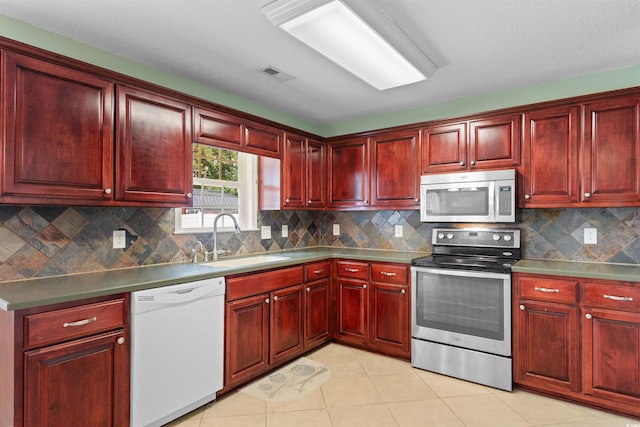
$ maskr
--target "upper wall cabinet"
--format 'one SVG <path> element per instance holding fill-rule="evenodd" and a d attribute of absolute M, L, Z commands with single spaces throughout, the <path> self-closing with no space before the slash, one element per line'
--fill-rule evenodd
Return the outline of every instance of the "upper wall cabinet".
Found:
<path fill-rule="evenodd" d="M 524 134 L 522 164 L 522 178 L 519 182 L 521 187 L 520 196 L 520 204 L 524 207 L 551 207 L 578 202 L 578 151 L 579 109 L 575 106 L 555 107 L 524 113 Z"/>
<path fill-rule="evenodd" d="M 247 120 L 228 114 L 200 107 L 194 107 L 194 141 L 199 143 L 212 145 L 223 148 L 241 151 L 264 156 L 280 158 L 283 133 L 280 129 Z"/>
<path fill-rule="evenodd" d="M 584 132 L 581 149 L 582 155 L 582 188 L 581 201 L 590 206 L 617 206 L 638 205 L 640 198 L 640 97 L 636 96 L 623 97 L 612 100 L 588 103 L 584 105 Z"/>
<path fill-rule="evenodd" d="M 281 166 L 282 188 L 282 199 L 281 204 L 283 209 L 321 209 L 325 207 L 326 181 L 326 144 L 293 134 L 286 134 Z"/>
<path fill-rule="evenodd" d="M 375 207 L 396 209 L 405 208 L 412 209 L 419 207 L 419 187 L 420 169 L 419 142 L 420 134 L 419 130 L 408 130 L 383 133 L 371 137 L 371 206 Z"/>
<path fill-rule="evenodd" d="M 365 208 L 369 206 L 370 165 L 369 148 L 369 139 L 365 137 L 354 138 L 328 144 L 328 199 L 328 207 L 342 209 Z"/>
<path fill-rule="evenodd" d="M 118 85 L 117 90 L 118 107 L 117 112 L 117 176 L 116 199 L 134 202 L 156 202 L 165 204 L 186 205 L 190 204 L 192 187 L 192 167 L 191 106 L 184 102 L 135 88 Z"/>
<path fill-rule="evenodd" d="M 114 142 L 113 126 L 114 118 L 114 84 L 92 75 L 11 52 L 6 52 L 2 62 L 3 85 L 2 90 L 2 120 L 4 129 L 0 196 L 0 201 L 7 203 L 58 203 L 73 204 L 110 202 L 114 195 L 114 171 L 113 164 Z"/>
<path fill-rule="evenodd" d="M 521 124 L 521 115 L 515 114 L 494 117 L 458 123 L 428 127 L 423 130 L 421 174 L 443 172 L 450 172 L 480 169 L 490 169 L 514 167 L 520 164 Z"/>

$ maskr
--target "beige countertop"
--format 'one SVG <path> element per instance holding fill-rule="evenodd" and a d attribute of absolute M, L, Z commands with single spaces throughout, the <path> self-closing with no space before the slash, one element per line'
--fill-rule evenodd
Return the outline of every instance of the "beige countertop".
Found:
<path fill-rule="evenodd" d="M 554 275 L 563 276 L 624 281 L 633 281 L 640 282 L 640 265 L 630 264 L 595 263 L 587 262 L 563 261 L 539 260 L 521 260 L 512 267 L 513 272 Z"/>
<path fill-rule="evenodd" d="M 94 272 L 0 282 L 0 308 L 9 311 L 100 296 L 141 290 L 216 277 L 224 276 L 333 258 L 344 258 L 371 261 L 410 263 L 411 259 L 428 255 L 422 252 L 410 252 L 386 250 L 318 247 L 305 249 L 286 251 L 269 252 L 268 254 L 287 258 L 280 261 L 247 265 L 240 267 L 217 267 L 213 265 L 187 263 L 165 264 L 135 267 Z M 247 255 L 246 257 L 266 255 L 263 253 Z"/>

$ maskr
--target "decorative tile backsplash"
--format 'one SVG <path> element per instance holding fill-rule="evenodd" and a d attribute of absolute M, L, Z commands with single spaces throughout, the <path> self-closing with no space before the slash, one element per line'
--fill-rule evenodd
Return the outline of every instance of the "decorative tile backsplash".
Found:
<path fill-rule="evenodd" d="M 159 208 L 126 208 L 23 206 L 1 206 L 0 211 L 0 281 L 163 263 L 189 261 L 192 249 L 199 240 L 212 249 L 211 234 L 173 235 L 174 210 Z M 272 239 L 262 240 L 259 231 L 247 231 L 240 233 L 219 233 L 218 247 L 236 254 L 246 254 L 318 246 L 348 247 L 408 251 L 430 251 L 432 224 L 420 223 L 418 211 L 350 211 L 346 212 L 282 211 L 266 211 L 259 214 L 259 226 L 272 226 Z M 600 209 L 527 209 L 519 211 L 519 222 L 514 225 L 522 230 L 523 257 L 531 259 L 550 259 L 593 262 L 640 263 L 640 208 L 604 208 Z M 122 228 L 138 238 L 125 250 L 112 248 L 112 231 Z M 587 227 L 598 228 L 598 245 L 583 245 L 583 230 Z M 281 238 L 281 228 L 285 223 L 289 228 L 288 238 Z M 395 237 L 395 225 L 401 225 L 403 237 Z M 340 224 L 340 235 L 333 236 L 333 224 Z"/>

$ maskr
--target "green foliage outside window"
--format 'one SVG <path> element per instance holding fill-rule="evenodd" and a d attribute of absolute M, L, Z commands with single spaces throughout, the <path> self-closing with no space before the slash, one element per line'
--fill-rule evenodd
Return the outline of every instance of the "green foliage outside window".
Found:
<path fill-rule="evenodd" d="M 193 143 L 193 170 L 194 178 L 213 179 L 238 182 L 238 152 L 214 147 L 206 145 Z M 238 196 L 238 188 L 225 188 L 225 194 Z"/>

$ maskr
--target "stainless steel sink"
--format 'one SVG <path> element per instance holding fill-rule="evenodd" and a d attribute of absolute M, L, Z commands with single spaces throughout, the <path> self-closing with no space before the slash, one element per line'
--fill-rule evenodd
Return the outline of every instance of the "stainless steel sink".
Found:
<path fill-rule="evenodd" d="M 245 266 L 262 264 L 288 260 L 290 258 L 287 257 L 271 255 L 259 255 L 242 258 L 238 258 L 220 259 L 219 260 L 210 262 L 197 264 L 201 266 L 218 268 L 221 267 L 240 267 Z"/>

